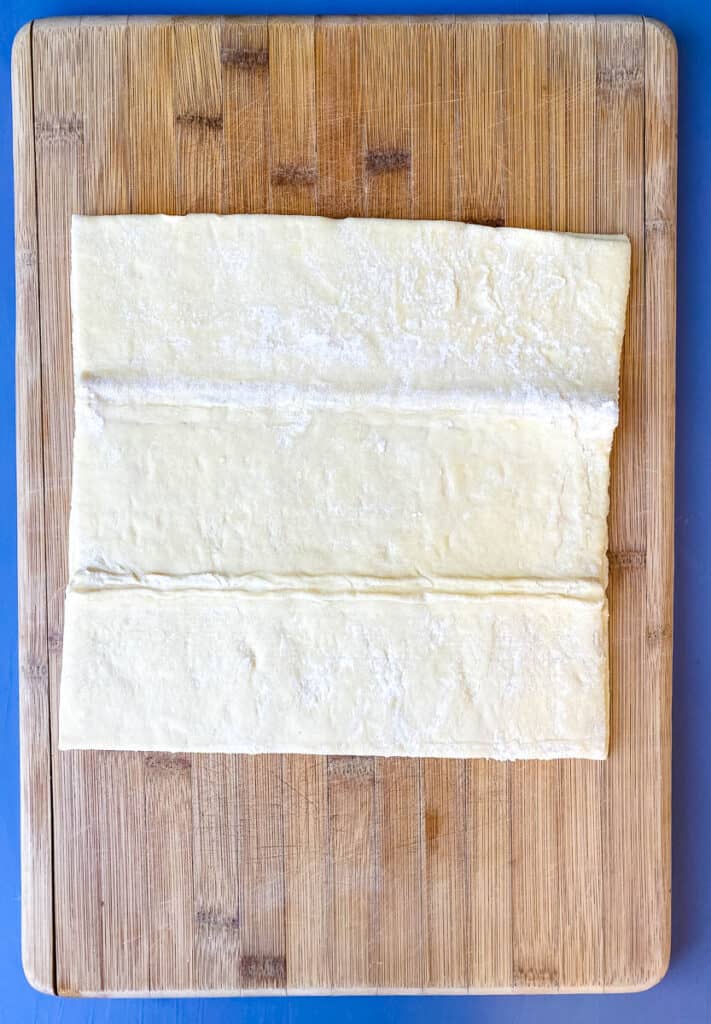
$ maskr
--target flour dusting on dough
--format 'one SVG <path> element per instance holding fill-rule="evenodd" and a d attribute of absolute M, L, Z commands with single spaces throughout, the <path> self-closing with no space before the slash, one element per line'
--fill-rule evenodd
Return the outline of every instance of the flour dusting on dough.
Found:
<path fill-rule="evenodd" d="M 607 747 L 607 522 L 610 447 L 617 421 L 618 372 L 629 277 L 630 246 L 625 238 L 581 236 L 425 221 L 195 215 L 74 218 L 72 230 L 72 305 L 76 411 L 66 619 L 60 711 L 61 747 L 426 756 L 605 757 Z"/>

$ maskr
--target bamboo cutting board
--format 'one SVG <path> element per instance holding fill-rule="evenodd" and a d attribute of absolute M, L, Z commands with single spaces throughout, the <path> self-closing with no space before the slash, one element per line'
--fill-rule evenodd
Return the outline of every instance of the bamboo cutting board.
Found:
<path fill-rule="evenodd" d="M 22 818 L 23 960 L 32 984 L 61 994 L 394 991 L 564 991 L 639 989 L 656 982 L 667 968 L 670 924 L 670 777 L 676 180 L 676 52 L 667 29 L 644 19 L 514 19 L 76 19 L 34 22 L 19 32 L 13 54 L 17 260 L 17 388 Z M 69 214 L 192 212 L 261 212 L 442 218 L 560 230 L 628 233 L 633 243 L 632 285 L 622 370 L 621 419 L 613 459 L 610 534 L 611 750 L 608 762 L 501 762 L 289 756 L 251 757 L 57 751 L 56 744 L 73 423 L 69 291 Z"/>

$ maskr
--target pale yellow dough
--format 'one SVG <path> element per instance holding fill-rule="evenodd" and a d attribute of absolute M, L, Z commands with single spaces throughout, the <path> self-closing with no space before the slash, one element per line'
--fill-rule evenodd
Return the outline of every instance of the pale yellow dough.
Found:
<path fill-rule="evenodd" d="M 76 405 L 70 556 L 60 717 L 60 745 L 67 747 L 513 757 L 605 757 L 607 743 L 606 563 L 609 453 L 617 416 L 617 384 L 629 273 L 628 240 L 485 228 L 448 223 L 236 216 L 74 218 L 72 238 L 72 294 Z"/>
<path fill-rule="evenodd" d="M 184 406 L 106 405 L 101 408 L 101 429 L 80 411 L 74 459 L 74 495 L 70 555 L 71 573 L 87 569 L 138 576 L 148 570 L 168 576 L 213 573 L 227 578 L 252 574 L 417 577 L 601 579 L 605 567 L 608 458 L 614 420 L 595 413 L 515 417 L 502 405 L 479 413 L 362 411 L 195 408 Z"/>
<path fill-rule="evenodd" d="M 606 748 L 605 695 L 606 633 L 602 602 L 544 596 L 410 597 L 285 594 L 203 593 L 191 590 L 167 594 L 146 590 L 109 590 L 102 592 L 70 592 L 67 601 L 65 658 L 74 669 L 65 676 L 64 700 L 74 713 L 64 717 L 62 738 L 65 746 L 210 751 L 340 753 L 371 755 L 528 757 L 577 756 L 604 758 Z"/>

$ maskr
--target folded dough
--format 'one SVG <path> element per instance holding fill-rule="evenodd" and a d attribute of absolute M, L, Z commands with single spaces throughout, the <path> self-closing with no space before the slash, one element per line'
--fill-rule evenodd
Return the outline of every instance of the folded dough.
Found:
<path fill-rule="evenodd" d="M 60 714 L 61 747 L 514 757 L 605 757 L 607 741 L 606 557 L 609 453 L 617 415 L 617 382 L 629 273 L 628 240 L 428 222 L 206 216 L 73 218 L 72 294 L 76 405 L 70 556 Z"/>

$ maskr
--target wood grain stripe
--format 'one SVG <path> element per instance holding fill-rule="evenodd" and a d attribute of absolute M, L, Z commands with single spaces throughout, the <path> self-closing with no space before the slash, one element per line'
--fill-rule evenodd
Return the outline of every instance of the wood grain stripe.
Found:
<path fill-rule="evenodd" d="M 221 40 L 221 25 L 219 19 L 188 18 L 177 21 L 174 28 L 173 94 L 177 167 L 177 204 L 179 213 L 219 212 L 222 204 L 223 136 Z"/>
<path fill-rule="evenodd" d="M 559 981 L 559 927 L 557 826 L 558 814 L 558 774 L 556 763 L 517 762 L 511 766 L 510 803 L 512 887 L 513 984 L 518 988 L 557 988 Z M 505 89 L 504 100 L 507 174 L 506 219 L 508 225 L 540 229 L 550 229 L 550 141 L 547 99 L 549 26 L 546 18 L 504 21 L 502 28 Z"/>
<path fill-rule="evenodd" d="M 318 177 L 316 140 L 314 25 L 312 19 L 272 19 L 269 24 L 269 49 L 271 57 L 269 68 L 271 113 L 270 144 L 272 198 L 271 202 L 272 212 L 284 214 L 314 214 L 316 210 Z"/>
<path fill-rule="evenodd" d="M 474 991 L 510 991 L 513 986 L 512 878 L 510 804 L 511 773 L 509 765 L 487 760 L 473 759 L 466 764 L 466 841 L 465 846 L 469 903 L 468 907 L 470 948 L 468 970 L 469 988 Z"/>
<path fill-rule="evenodd" d="M 286 984 L 291 992 L 330 988 L 330 958 L 323 953 L 329 946 L 330 919 L 328 879 L 329 867 L 327 757 L 286 756 L 280 759 L 282 768 L 286 966 Z M 317 122 L 314 24 L 311 19 L 288 20 L 274 19 L 269 26 L 271 124 L 270 128 L 271 190 L 271 208 L 274 213 L 315 214 L 318 194 Z"/>
<path fill-rule="evenodd" d="M 421 758 L 376 758 L 375 821 L 377 861 L 376 891 L 378 896 L 376 939 L 377 958 L 376 977 L 378 991 L 410 989 L 420 990 L 426 982 L 427 966 L 426 918 L 423 903 L 424 892 L 423 859 L 424 832 L 422 765 Z"/>
<path fill-rule="evenodd" d="M 95 756 L 96 776 L 91 780 L 96 788 L 97 833 L 103 961 L 103 985 L 107 991 L 146 990 L 149 986 L 149 932 L 144 915 L 149 889 L 145 842 L 146 831 L 143 760 L 139 753 L 122 755 L 102 751 Z M 130 92 L 128 85 L 128 19 L 105 19 L 82 18 L 80 28 L 82 88 L 83 174 L 84 191 L 82 213 L 94 215 L 130 212 L 130 164 L 128 142 L 131 133 Z"/>
<path fill-rule="evenodd" d="M 191 785 L 185 777 L 185 792 L 190 794 L 191 814 L 180 823 L 180 835 L 176 837 L 183 854 L 184 870 L 191 872 L 191 901 L 176 906 L 176 926 L 192 944 L 192 987 L 196 990 L 234 992 L 240 989 L 240 937 L 241 909 L 239 899 L 238 843 L 238 778 L 236 757 L 213 755 L 194 755 L 188 759 Z M 190 213 L 221 210 L 223 202 L 224 164 L 223 127 L 222 26 L 219 19 L 182 18 L 174 25 L 174 50 L 173 81 L 177 203 L 179 212 Z"/>
<path fill-rule="evenodd" d="M 424 983 L 427 988 L 465 991 L 467 987 L 468 916 L 464 850 L 466 813 L 465 790 L 466 773 L 464 761 L 427 759 L 421 763 L 422 808 L 424 831 L 423 869 L 424 906 L 422 927 L 427 940 L 427 962 Z M 412 88 L 412 163 L 413 217 L 451 220 L 456 214 L 457 195 L 455 118 L 456 110 L 455 99 L 454 20 L 443 19 L 417 19 L 413 22 L 411 47 L 414 67 L 418 69 Z"/>
<path fill-rule="evenodd" d="M 331 943 L 331 925 L 329 881 L 329 813 L 325 757 L 291 755 L 283 758 L 283 795 L 287 983 L 290 992 L 328 990 L 331 986 L 331 961 L 327 953 Z"/>
<path fill-rule="evenodd" d="M 611 744 L 605 775 L 604 866 L 605 984 L 615 988 L 624 977 L 631 986 L 643 982 L 641 967 L 652 956 L 649 931 L 655 844 L 654 803 L 657 784 L 648 755 L 653 749 L 653 701 L 645 694 L 644 663 L 646 559 L 610 558 Z M 611 510 L 609 526 L 611 552 L 647 552 L 647 527 L 645 473 L 646 435 L 645 419 L 644 228 L 644 41 L 642 20 L 606 18 L 597 21 L 597 231 L 627 233 L 632 243 L 632 266 L 627 328 L 622 352 L 621 383 L 622 402 L 611 467 Z"/>
<path fill-rule="evenodd" d="M 25 976 L 36 989 L 49 993 L 55 989 L 52 841 L 52 814 L 49 675 L 47 633 L 42 414 L 42 383 L 39 305 L 37 216 L 32 63 L 32 24 L 25 25 L 16 36 L 12 51 L 13 155 L 15 190 L 16 363 L 16 410 L 18 525 L 18 605 L 21 826 L 22 958 Z"/>
<path fill-rule="evenodd" d="M 435 19 L 414 19 L 411 30 L 411 44 L 413 66 L 417 69 L 411 88 L 412 118 L 412 177 L 413 217 L 427 219 L 453 219 L 457 212 L 457 180 L 455 168 L 456 139 L 455 135 L 456 95 L 454 19 Z"/>
<path fill-rule="evenodd" d="M 559 803 L 558 844 L 560 918 L 559 981 L 562 990 L 585 990 L 601 975 L 603 954 L 602 887 L 602 838 L 603 764 L 564 759 L 558 766 Z M 590 232 L 595 231 L 596 31 L 594 18 L 551 18 L 549 33 L 549 97 L 551 160 L 550 172 L 552 228 L 559 231 Z"/>
<path fill-rule="evenodd" d="M 239 983 L 243 991 L 263 989 L 287 990 L 287 959 L 283 781 L 282 756 L 236 757 L 231 768 L 236 774 L 238 816 L 237 827 L 237 866 L 239 886 Z M 270 172 L 272 88 L 270 84 L 271 46 L 270 29 L 266 19 L 225 18 L 222 24 L 221 45 L 224 151 L 223 212 L 273 213 Z"/>
<path fill-rule="evenodd" d="M 658 982 L 667 970 L 670 955 L 671 825 L 671 703 L 674 551 L 674 492 L 671 486 L 660 486 L 660 481 L 670 481 L 674 478 L 676 278 L 677 110 L 676 98 L 677 64 L 676 44 L 669 30 L 658 22 L 645 19 L 645 374 L 645 420 L 647 424 L 647 494 L 648 534 L 646 572 L 646 679 L 654 681 L 654 747 L 648 771 L 656 774 L 660 785 L 654 825 L 659 835 L 658 859 L 651 866 L 656 883 L 651 911 L 653 919 L 652 954 L 647 969 L 646 983 Z"/>
<path fill-rule="evenodd" d="M 287 978 L 285 921 L 284 850 L 282 760 L 280 754 L 238 757 L 238 845 L 239 905 L 241 909 L 240 944 L 240 980 L 243 991 L 262 988 L 286 991 Z"/>
<path fill-rule="evenodd" d="M 36 23 L 33 30 L 33 67 L 36 122 L 45 127 L 36 137 L 37 190 L 43 201 L 38 204 L 38 224 L 43 413 L 44 492 L 47 565 L 47 618 L 53 747 L 52 765 L 54 816 L 56 983 L 59 994 L 101 990 L 103 983 L 97 819 L 96 775 L 100 754 L 80 752 L 59 753 L 56 748 L 63 623 L 63 599 L 67 576 L 67 541 L 71 483 L 71 441 L 73 430 L 73 406 L 69 285 L 71 213 L 83 210 L 83 129 L 80 20 L 72 19 L 58 32 L 51 21 Z M 61 131 L 67 123 L 79 127 L 78 131 Z M 63 68 L 61 77 L 54 71 Z"/>
<path fill-rule="evenodd" d="M 175 991 L 193 988 L 193 925 L 192 806 L 191 756 L 182 754 L 146 754 L 145 759 L 145 783 L 147 858 L 149 879 L 147 913 L 150 938 L 149 987 L 150 992 Z"/>
<path fill-rule="evenodd" d="M 457 219 L 492 226 L 503 226 L 505 213 L 504 196 L 505 191 L 502 26 L 499 18 L 464 19 L 458 19 L 455 46 L 455 59 L 457 98 L 456 108 L 458 173 L 456 178 Z"/>
<path fill-rule="evenodd" d="M 193 948 L 193 985 L 196 991 L 235 992 L 241 987 L 240 966 L 242 909 L 239 898 L 238 842 L 239 815 L 238 802 L 237 758 L 226 755 L 198 755 L 191 759 L 192 824 Z"/>
<path fill-rule="evenodd" d="M 224 154 L 224 189 L 222 213 L 267 213 L 270 203 L 269 160 L 269 137 L 270 105 L 268 59 L 268 29 L 266 20 L 227 17 L 223 20 L 221 41 L 222 49 L 223 136 Z M 265 59 L 243 60 L 223 59 L 225 54 L 263 54 Z"/>
<path fill-rule="evenodd" d="M 150 940 L 148 988 L 152 991 L 170 991 L 193 986 L 194 913 L 193 872 L 193 806 L 191 757 L 187 756 L 147 755 L 143 758 L 145 807 L 145 853 L 148 873 L 147 924 Z M 185 195 L 189 203 L 192 165 L 183 145 L 178 145 L 176 115 L 183 103 L 189 108 L 200 84 L 186 97 L 179 66 L 185 36 L 190 30 L 190 22 L 178 28 L 168 19 L 137 19 L 129 19 L 128 52 L 130 91 L 130 192 L 132 212 L 171 213 L 183 212 Z"/>
<path fill-rule="evenodd" d="M 177 212 L 176 178 L 176 145 L 174 125 L 173 78 L 174 36 L 172 23 L 169 19 L 129 18 L 128 33 L 128 71 L 131 119 L 129 138 L 130 180 L 130 213 L 163 213 L 172 214 Z"/>
<path fill-rule="evenodd" d="M 423 792 L 421 759 L 377 758 L 375 767 L 376 921 L 376 985 L 380 991 L 422 987 L 426 977 L 426 923 L 423 907 Z M 411 162 L 413 141 L 412 120 L 412 84 L 414 68 L 409 21 L 404 19 L 366 19 L 363 23 L 363 101 L 366 183 L 366 215 L 371 216 L 410 217 L 413 211 Z M 405 159 L 386 160 L 391 154 L 401 154 Z"/>
<path fill-rule="evenodd" d="M 510 769 L 507 764 L 471 759 L 465 763 L 465 841 L 464 845 L 468 927 L 467 982 L 470 989 L 478 991 L 511 989 L 512 983 L 511 874 L 511 838 L 509 822 Z M 504 145 L 502 25 L 499 18 L 471 19 L 458 19 L 455 56 L 457 76 L 456 129 L 458 167 L 456 177 L 457 218 L 495 226 L 504 222 L 506 179 L 503 155 Z"/>
<path fill-rule="evenodd" d="M 363 83 L 362 103 L 365 145 L 364 164 L 366 175 L 366 215 L 374 217 L 412 217 L 411 159 L 412 151 L 412 128 L 411 124 L 412 96 L 411 91 L 413 74 L 410 29 L 407 19 L 364 19 L 362 25 Z"/>
<path fill-rule="evenodd" d="M 364 172 L 362 94 L 363 57 L 360 25 L 357 19 L 330 18 L 317 21 L 315 31 L 315 59 L 319 186 L 318 195 L 318 213 L 324 216 L 339 217 L 364 215 Z"/>
<path fill-rule="evenodd" d="M 329 953 L 327 957 L 332 991 L 373 991 L 375 985 L 374 964 L 375 924 L 374 758 L 327 757 L 327 861 Z M 336 217 L 363 215 L 364 207 L 362 88 L 362 39 L 359 19 L 329 18 L 315 22 L 315 55 L 318 180 L 318 214 Z"/>
<path fill-rule="evenodd" d="M 375 758 L 328 757 L 329 857 L 330 865 L 331 941 L 332 986 L 335 991 L 374 991 L 376 982 L 377 906 L 376 880 L 375 791 Z"/>

